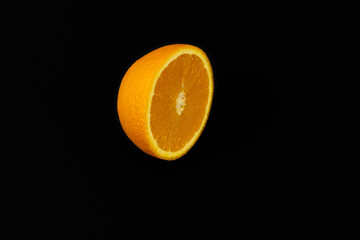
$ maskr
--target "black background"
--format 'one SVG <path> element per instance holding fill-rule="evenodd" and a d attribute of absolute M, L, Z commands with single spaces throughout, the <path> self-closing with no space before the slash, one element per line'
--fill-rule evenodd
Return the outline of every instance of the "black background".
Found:
<path fill-rule="evenodd" d="M 160 4 L 152 1 L 122 4 L 88 3 L 76 4 L 71 1 L 59 1 L 51 3 L 13 3 L 3 8 L 7 14 L 1 26 L 6 43 L 2 56 L 5 61 L 1 83 L 1 106 L 0 197 L 1 239 L 141 239 L 153 237 L 188 239 L 268 239 L 272 237 L 284 239 L 322 239 L 326 235 L 353 237 L 359 227 L 359 192 L 356 163 L 360 157 L 358 118 L 356 118 L 356 94 L 350 92 L 351 86 L 330 80 L 322 71 L 319 57 L 326 42 L 318 39 L 317 30 L 312 30 L 308 36 L 281 14 L 282 10 L 269 1 L 237 1 L 231 4 L 220 1 L 167 1 Z M 213 66 L 215 86 L 213 105 L 207 126 L 195 146 L 182 158 L 173 162 L 158 160 L 143 153 L 132 144 L 121 128 L 116 111 L 117 93 L 122 77 L 134 61 L 155 48 L 174 43 L 185 43 L 198 46 L 206 52 Z M 326 72 L 332 75 L 335 70 L 327 67 Z"/>

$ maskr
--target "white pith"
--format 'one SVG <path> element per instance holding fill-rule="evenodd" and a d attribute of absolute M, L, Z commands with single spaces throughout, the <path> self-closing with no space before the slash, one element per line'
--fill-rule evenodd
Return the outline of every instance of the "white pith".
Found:
<path fill-rule="evenodd" d="M 178 96 L 176 100 L 176 110 L 178 115 L 182 115 L 181 114 L 183 111 L 185 107 L 186 103 L 186 101 L 185 92 L 181 91 Z"/>

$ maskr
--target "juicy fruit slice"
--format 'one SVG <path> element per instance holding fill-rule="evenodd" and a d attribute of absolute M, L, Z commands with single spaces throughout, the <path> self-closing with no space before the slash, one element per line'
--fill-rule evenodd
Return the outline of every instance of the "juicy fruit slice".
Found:
<path fill-rule="evenodd" d="M 182 54 L 168 65 L 163 71 L 156 84 L 153 98 L 152 99 L 150 125 L 153 136 L 156 140 L 158 145 L 162 150 L 167 151 L 175 152 L 180 150 L 191 140 L 194 135 L 200 128 L 204 119 L 209 95 L 209 78 L 207 72 L 201 59 L 195 55 L 187 54 Z"/>
<path fill-rule="evenodd" d="M 146 55 L 134 63 L 124 76 L 119 90 L 118 103 L 118 111 L 121 124 L 128 137 L 143 151 L 157 158 L 168 160 L 176 159 L 184 155 L 194 144 L 199 137 L 207 121 L 211 105 L 213 93 L 213 79 L 211 65 L 205 53 L 197 47 L 183 44 L 175 44 L 160 48 Z"/>

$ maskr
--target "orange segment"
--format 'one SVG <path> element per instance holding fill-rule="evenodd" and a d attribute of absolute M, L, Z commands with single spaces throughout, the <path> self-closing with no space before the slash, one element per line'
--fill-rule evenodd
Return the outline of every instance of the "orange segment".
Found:
<path fill-rule="evenodd" d="M 126 134 L 136 146 L 148 154 L 161 159 L 173 160 L 185 155 L 196 142 L 205 126 L 211 107 L 213 92 L 213 77 L 210 63 L 205 53 L 200 49 L 194 46 L 183 44 L 175 44 L 160 48 L 149 53 L 134 63 L 125 74 L 120 86 L 118 98 L 118 113 L 121 124 Z"/>
<path fill-rule="evenodd" d="M 205 115 L 209 94 L 209 77 L 202 61 L 198 56 L 189 54 L 182 54 L 170 63 L 162 72 L 156 84 L 151 106 L 151 110 L 150 125 L 153 136 L 161 150 L 175 152 L 180 150 L 192 139 L 194 135 L 200 128 Z"/>

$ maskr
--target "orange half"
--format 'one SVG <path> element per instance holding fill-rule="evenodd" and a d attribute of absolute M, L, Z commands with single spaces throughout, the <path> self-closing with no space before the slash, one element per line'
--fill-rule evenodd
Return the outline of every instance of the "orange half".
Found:
<path fill-rule="evenodd" d="M 183 44 L 175 44 L 160 48 L 149 53 L 134 63 L 126 73 L 121 83 L 118 96 L 118 113 L 121 124 L 126 134 L 134 144 L 146 153 L 155 157 L 166 160 L 173 160 L 179 158 L 189 151 L 201 134 L 206 124 L 210 111 L 213 95 L 213 74 L 209 59 L 203 51 L 195 46 Z"/>

